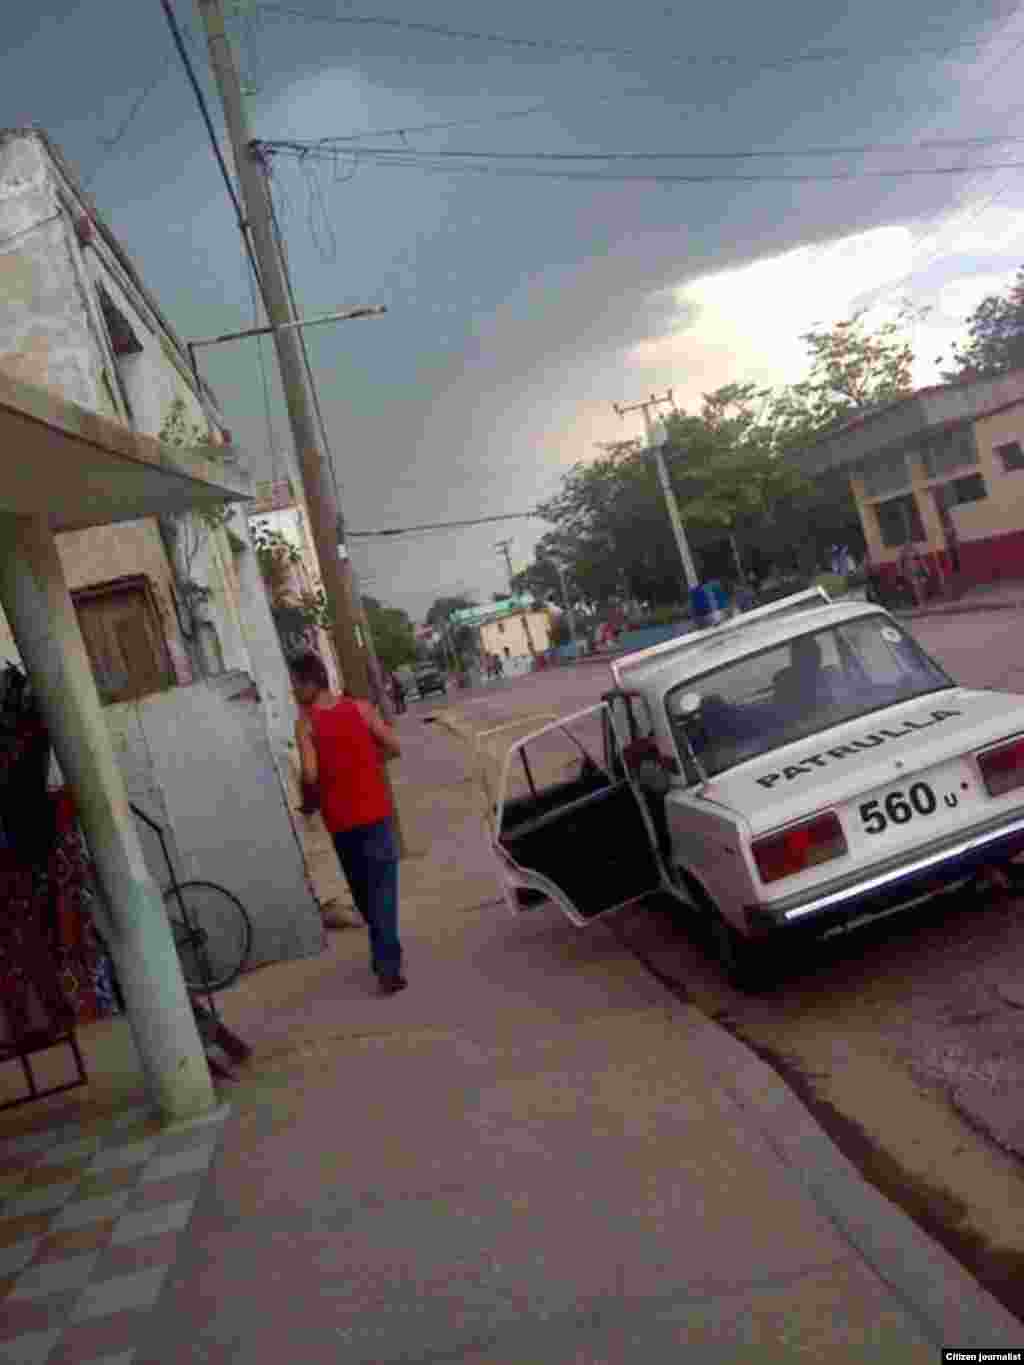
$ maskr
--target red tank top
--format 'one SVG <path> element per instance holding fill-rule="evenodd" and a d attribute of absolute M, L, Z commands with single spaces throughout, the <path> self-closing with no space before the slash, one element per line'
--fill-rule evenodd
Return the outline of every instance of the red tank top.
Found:
<path fill-rule="evenodd" d="M 344 698 L 326 707 L 312 706 L 309 711 L 318 765 L 321 813 L 327 830 L 332 834 L 379 822 L 392 816 L 392 804 L 381 756 L 374 738 L 354 701 Z"/>

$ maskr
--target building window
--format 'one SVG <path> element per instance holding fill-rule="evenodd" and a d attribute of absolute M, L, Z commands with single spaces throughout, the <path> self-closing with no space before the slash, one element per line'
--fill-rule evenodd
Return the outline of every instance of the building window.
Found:
<path fill-rule="evenodd" d="M 900 451 L 876 455 L 865 462 L 862 475 L 865 494 L 870 497 L 883 496 L 896 490 L 907 487 L 910 483 L 905 453 Z"/>
<path fill-rule="evenodd" d="M 1001 462 L 1005 472 L 1011 472 L 1024 469 L 1024 451 L 1019 441 L 1012 441 L 995 447 L 995 453 Z"/>
<path fill-rule="evenodd" d="M 909 542 L 924 542 L 926 538 L 916 500 L 913 494 L 889 500 L 875 505 L 874 510 L 878 523 L 883 546 L 892 549 L 901 547 Z"/>
<path fill-rule="evenodd" d="M 146 578 L 133 578 L 91 587 L 71 594 L 101 701 L 105 705 L 137 699 L 173 687 L 176 680 L 159 616 Z"/>
<path fill-rule="evenodd" d="M 101 310 L 114 354 L 119 357 L 141 353 L 143 348 L 130 322 L 115 304 L 101 282 L 97 287 L 97 294 Z"/>
<path fill-rule="evenodd" d="M 497 622 L 497 629 L 499 634 L 505 634 L 505 626 L 503 622 Z"/>
<path fill-rule="evenodd" d="M 949 501 L 954 506 L 985 499 L 987 495 L 986 485 L 982 476 L 978 474 L 954 480 L 951 485 L 952 495 Z"/>
<path fill-rule="evenodd" d="M 931 479 L 944 477 L 957 468 L 977 464 L 978 457 L 973 427 L 965 426 L 937 433 L 922 443 L 919 451 L 926 477 Z"/>

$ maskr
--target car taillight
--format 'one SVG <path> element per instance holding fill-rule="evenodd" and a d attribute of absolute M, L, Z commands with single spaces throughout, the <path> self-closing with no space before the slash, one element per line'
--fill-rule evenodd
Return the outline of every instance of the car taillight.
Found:
<path fill-rule="evenodd" d="M 762 881 L 767 884 L 792 875 L 847 853 L 847 844 L 838 817 L 831 811 L 808 822 L 755 841 L 752 846 L 752 853 Z"/>
<path fill-rule="evenodd" d="M 1024 739 L 1018 739 L 1011 743 L 978 755 L 977 759 L 986 788 L 990 796 L 997 797 L 1024 786 Z"/>

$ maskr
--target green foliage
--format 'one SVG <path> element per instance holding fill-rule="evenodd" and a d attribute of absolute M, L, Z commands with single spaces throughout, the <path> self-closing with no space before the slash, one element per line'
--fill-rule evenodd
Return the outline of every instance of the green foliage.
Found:
<path fill-rule="evenodd" d="M 833 599 L 845 596 L 849 589 L 848 579 L 843 575 L 831 573 L 823 573 L 815 576 L 812 585 L 823 588 Z"/>
<path fill-rule="evenodd" d="M 804 477 L 791 455 L 853 417 L 911 393 L 913 356 L 906 329 L 916 315 L 906 307 L 896 319 L 869 332 L 861 312 L 829 329 L 814 329 L 803 336 L 809 359 L 808 378 L 791 388 L 773 391 L 750 384 L 731 384 L 705 396 L 699 414 L 675 413 L 666 423 L 665 463 L 701 578 L 733 579 L 749 573 L 783 572 L 803 583 L 824 563 L 829 547 L 839 542 L 859 551 L 863 545 L 861 526 L 845 474 Z M 539 510 L 552 527 L 538 541 L 534 562 L 515 579 L 516 588 L 562 604 L 559 580 L 552 558 L 565 565 L 575 606 L 590 608 L 635 598 L 658 615 L 678 613 L 686 595 L 681 566 L 653 460 L 636 440 L 601 446 L 593 461 L 576 463 L 564 476 L 559 491 Z"/>
<path fill-rule="evenodd" d="M 417 654 L 414 625 L 407 613 L 400 609 L 386 606 L 373 597 L 364 596 L 362 600 L 377 657 L 384 670 L 390 671 L 416 662 Z"/>
<path fill-rule="evenodd" d="M 905 304 L 897 317 L 870 333 L 865 325 L 863 309 L 830 329 L 813 329 L 802 336 L 811 362 L 807 379 L 773 396 L 770 417 L 777 443 L 784 448 L 818 439 L 855 415 L 903 398 L 913 392 L 913 352 L 908 333 L 909 326 L 925 314 Z"/>
<path fill-rule="evenodd" d="M 254 522 L 251 533 L 254 552 L 273 607 L 296 606 L 290 586 L 292 567 L 302 561 L 299 551 L 285 536 L 273 529 L 265 522 Z"/>
<path fill-rule="evenodd" d="M 476 656 L 478 645 L 478 636 L 471 626 L 451 626 L 448 621 L 453 612 L 467 609 L 478 604 L 468 595 L 441 596 L 435 601 L 424 618 L 426 623 L 445 631 L 450 645 L 455 652 L 460 669 L 465 666 L 465 661 Z M 445 659 L 445 651 L 443 646 L 435 652 L 434 661 L 444 668 L 450 666 L 450 659 Z"/>
<path fill-rule="evenodd" d="M 472 598 L 464 595 L 443 596 L 435 600 L 425 617 L 425 622 L 432 626 L 439 627 L 447 624 L 452 613 L 459 610 L 465 610 L 478 604 Z"/>
<path fill-rule="evenodd" d="M 986 296 L 967 320 L 967 342 L 953 347 L 953 370 L 942 374 L 945 380 L 954 380 L 996 375 L 1013 368 L 1024 367 L 1024 268 L 1021 268 L 1006 294 Z"/>
<path fill-rule="evenodd" d="M 172 400 L 158 435 L 158 440 L 163 444 L 178 448 L 208 447 L 206 453 L 208 459 L 221 460 L 218 448 L 213 442 L 209 427 L 189 420 L 187 406 L 184 399 L 179 395 Z M 195 514 L 209 531 L 214 532 L 229 525 L 233 512 L 231 504 L 224 502 L 197 509 Z"/>

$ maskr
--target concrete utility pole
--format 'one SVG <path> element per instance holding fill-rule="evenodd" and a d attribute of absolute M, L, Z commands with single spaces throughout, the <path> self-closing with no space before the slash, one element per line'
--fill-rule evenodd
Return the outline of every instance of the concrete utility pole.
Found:
<path fill-rule="evenodd" d="M 513 580 L 514 576 L 510 553 L 511 540 L 504 540 L 495 546 L 503 555 L 506 563 L 508 575 L 510 596 L 514 596 Z M 531 657 L 536 658 L 536 649 L 532 637 L 526 612 L 521 611 L 521 620 Z"/>
<path fill-rule="evenodd" d="M 614 410 L 621 418 L 632 411 L 642 411 L 644 419 L 647 447 L 654 457 L 662 490 L 683 568 L 687 588 L 691 590 L 697 586 L 698 578 L 675 495 L 671 485 L 664 457 L 665 436 L 658 432 L 650 410 L 666 403 L 674 406 L 673 393 L 670 389 L 660 398 L 652 394 L 648 400 L 627 406 L 613 403 Z"/>
<path fill-rule="evenodd" d="M 352 696 L 379 701 L 369 630 L 345 546 L 344 523 L 323 447 L 291 297 L 287 273 L 274 230 L 273 206 L 262 165 L 255 149 L 236 64 L 225 25 L 222 0 L 196 0 L 207 37 L 210 64 L 219 91 L 251 239 L 273 337 L 316 554 L 333 624 L 332 634 L 337 648 L 346 689 Z M 395 821 L 400 850 L 405 849 L 396 806 Z"/>
<path fill-rule="evenodd" d="M 563 607 L 566 613 L 571 643 L 575 646 L 577 639 L 576 635 L 575 616 L 570 603 L 564 567 L 560 561 L 552 558 L 549 561 L 556 570 L 560 584 Z"/>
<path fill-rule="evenodd" d="M 252 148 L 253 139 L 236 66 L 224 20 L 222 0 L 196 0 L 207 37 L 210 62 L 221 99 L 254 252 L 258 264 L 276 352 L 321 576 L 335 625 L 334 633 L 347 689 L 356 697 L 370 697 L 367 653 L 357 627 L 359 611 L 352 598 L 348 570 L 338 551 L 344 541 L 342 516 L 323 451 L 284 268 L 274 233 L 270 197 L 259 161 Z"/>

